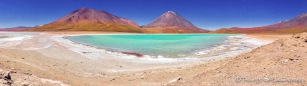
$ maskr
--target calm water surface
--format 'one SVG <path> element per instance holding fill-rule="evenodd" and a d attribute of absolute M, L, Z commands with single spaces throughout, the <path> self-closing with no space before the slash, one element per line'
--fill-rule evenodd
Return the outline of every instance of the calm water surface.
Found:
<path fill-rule="evenodd" d="M 134 35 L 129 34 L 125 35 L 121 34 L 119 35 L 94 35 L 72 36 L 67 36 L 66 38 L 70 40 L 78 43 L 90 45 L 95 46 L 109 50 L 115 51 L 128 52 L 134 52 L 146 55 L 150 55 L 155 56 L 161 55 L 167 57 L 176 57 L 185 56 L 191 54 L 192 54 L 197 51 L 200 50 L 211 47 L 214 45 L 220 44 L 224 42 L 227 38 L 227 36 L 232 36 L 234 35 L 224 34 L 132 34 Z"/>

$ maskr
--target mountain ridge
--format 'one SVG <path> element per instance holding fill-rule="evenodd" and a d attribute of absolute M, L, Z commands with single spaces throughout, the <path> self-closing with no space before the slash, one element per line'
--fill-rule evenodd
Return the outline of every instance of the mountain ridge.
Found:
<path fill-rule="evenodd" d="M 84 8 L 79 8 L 81 9 L 76 10 L 65 16 L 56 21 L 60 22 L 74 20 L 75 16 L 80 17 L 75 19 L 78 21 L 79 19 L 83 19 L 86 18 L 90 21 L 94 22 L 98 21 L 99 22 L 112 22 L 121 24 L 131 26 L 137 27 L 138 25 L 134 22 L 125 18 L 122 18 L 114 15 L 105 11 L 100 11 L 96 10 L 83 7 Z"/>
<path fill-rule="evenodd" d="M 307 30 L 307 13 L 303 13 L 290 19 L 281 21 L 275 24 L 274 24 L 263 26 L 254 27 L 246 28 L 235 27 L 231 28 L 223 28 L 210 32 L 213 33 L 265 33 L 282 34 L 288 34 L 297 33 L 306 32 Z"/>
<path fill-rule="evenodd" d="M 125 18 L 122 18 L 114 15 L 105 11 L 101 11 L 87 8 L 83 7 L 74 11 L 55 21 L 44 25 L 39 27 L 33 28 L 30 31 L 76 31 L 102 31 L 121 32 L 142 32 L 142 31 L 135 22 L 132 21 Z"/>

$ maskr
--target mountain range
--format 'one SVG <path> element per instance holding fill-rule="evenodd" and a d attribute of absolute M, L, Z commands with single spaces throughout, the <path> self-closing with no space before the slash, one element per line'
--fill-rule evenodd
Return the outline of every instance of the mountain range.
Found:
<path fill-rule="evenodd" d="M 280 22 L 275 24 L 264 26 L 255 27 L 249 28 L 241 28 L 237 27 L 229 28 L 222 28 L 215 31 L 209 32 L 212 33 L 267 33 L 284 34 L 289 34 L 294 33 L 307 32 L 307 13 L 305 13 L 300 15 L 299 15 L 291 19 L 287 20 L 280 21 Z"/>
<path fill-rule="evenodd" d="M 21 26 L 17 26 L 19 27 L 6 28 L 0 28 L 0 31 L 22 31 L 33 28 L 34 27 Z M 36 26 L 35 25 L 35 27 L 36 27 Z"/>
<path fill-rule="evenodd" d="M 284 20 L 278 23 L 270 25 L 257 27 L 245 28 L 236 27 L 230 28 L 223 28 L 213 31 L 198 28 L 178 14 L 172 11 L 168 11 L 161 15 L 157 18 L 151 23 L 143 26 L 140 26 L 131 20 L 119 17 L 105 11 L 101 11 L 87 8 L 80 8 L 55 21 L 45 25 L 32 28 L 21 28 L 14 30 L 10 31 L 18 31 L 22 30 L 33 31 L 100 31 L 119 32 L 123 32 L 146 33 L 209 33 L 245 33 L 249 34 L 256 33 L 273 33 L 282 34 L 286 33 L 287 34 L 298 33 L 307 31 L 307 13 L 302 14 L 288 20 Z M 4 30 L 11 30 L 9 29 L 1 29 Z"/>
<path fill-rule="evenodd" d="M 201 33 L 210 32 L 207 30 L 205 30 L 198 28 L 188 21 L 182 17 L 176 14 L 175 12 L 169 11 L 165 13 L 155 20 L 154 22 L 143 27 L 139 27 L 136 23 L 128 19 L 118 17 L 105 11 L 100 11 L 92 9 L 86 8 L 80 8 L 53 22 L 45 25 L 30 29 L 29 31 L 100 31 L 121 32 L 128 32 L 149 33 Z"/>

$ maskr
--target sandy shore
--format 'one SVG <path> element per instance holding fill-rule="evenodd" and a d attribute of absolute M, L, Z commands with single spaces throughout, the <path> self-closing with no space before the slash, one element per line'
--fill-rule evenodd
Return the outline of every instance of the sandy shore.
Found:
<path fill-rule="evenodd" d="M 307 85 L 307 78 L 306 74 L 307 70 L 306 64 L 307 66 L 306 60 L 307 50 L 305 49 L 307 45 L 307 33 L 301 33 L 303 34 L 298 34 L 288 37 L 277 40 L 272 43 L 260 47 L 255 49 L 250 52 L 246 53 L 230 58 L 214 62 L 196 66 L 194 67 L 203 70 L 197 74 L 186 79 L 181 82 L 181 81 L 176 82 L 168 85 L 216 85 L 223 86 L 227 85 L 252 86 L 303 86 Z M 219 66 L 215 68 L 211 68 L 211 67 Z"/>
<path fill-rule="evenodd" d="M 235 83 L 235 75 L 245 74 L 241 77 L 251 77 L 255 74 L 260 74 L 264 71 L 256 71 L 256 73 L 250 72 L 249 68 L 243 67 L 241 68 L 233 65 L 243 65 L 248 63 L 248 61 L 237 63 L 242 59 L 235 60 L 241 56 L 245 56 L 247 54 L 242 54 L 236 57 L 232 56 L 228 56 L 220 59 L 204 59 L 200 60 L 196 58 L 192 59 L 186 59 L 188 58 L 180 59 L 158 58 L 145 57 L 141 58 L 132 55 L 128 55 L 99 49 L 84 45 L 74 43 L 70 41 L 60 38 L 64 35 L 79 35 L 85 33 L 79 32 L 66 32 L 64 33 L 52 32 L 42 34 L 33 36 L 27 36 L 22 39 L 18 39 L 11 41 L 6 41 L 1 44 L 0 49 L 0 73 L 3 74 L 3 78 L 9 72 L 13 72 L 11 75 L 14 82 L 13 85 L 21 85 L 25 84 L 34 85 L 65 85 L 80 86 L 89 85 L 93 86 L 110 85 L 217 85 L 217 83 L 224 85 L 236 85 L 236 84 L 240 85 L 243 83 Z M 269 39 L 271 41 L 284 37 L 274 35 L 260 36 L 249 35 L 246 37 L 253 37 L 257 39 L 262 39 L 269 41 L 266 38 L 273 37 Z M 298 77 L 289 77 L 292 78 L 299 78 L 306 79 L 306 77 Z M 8 81 L 0 78 L 0 82 L 6 82 Z M 121 33 L 102 33 L 105 34 L 123 34 Z M 242 84 L 245 85 L 253 85 L 252 83 Z M 93 32 L 88 34 L 102 34 Z M 222 77 L 220 80 L 213 77 Z M 246 70 L 244 74 L 243 72 L 238 70 Z M 261 60 L 255 58 L 256 62 Z M 264 50 L 262 53 L 267 54 Z M 306 72 L 306 68 L 302 70 Z M 254 50 L 248 53 L 255 52 Z M 232 71 L 226 72 L 228 70 Z M 288 84 L 292 83 L 285 83 Z"/>
<path fill-rule="evenodd" d="M 289 35 L 285 35 L 271 34 L 272 35 L 268 34 L 246 34 L 245 36 L 258 39 L 260 40 L 264 40 L 273 41 L 280 39 L 287 38 L 291 37 L 292 35 L 287 34 Z"/>

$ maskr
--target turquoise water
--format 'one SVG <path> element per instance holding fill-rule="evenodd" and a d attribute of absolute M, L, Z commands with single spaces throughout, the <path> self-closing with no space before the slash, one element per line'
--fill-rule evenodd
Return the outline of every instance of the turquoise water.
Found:
<path fill-rule="evenodd" d="M 136 34 L 130 35 L 132 34 L 129 34 L 125 35 L 92 35 L 74 36 L 70 36 L 64 37 L 70 40 L 78 43 L 90 45 L 95 46 L 106 49 L 107 50 L 125 52 L 133 52 L 142 54 L 147 55 L 156 56 L 161 55 L 165 57 L 177 57 L 186 56 L 194 53 L 200 50 L 202 50 L 224 42 L 227 38 L 227 36 L 231 36 L 232 35 L 222 34 Z"/>

